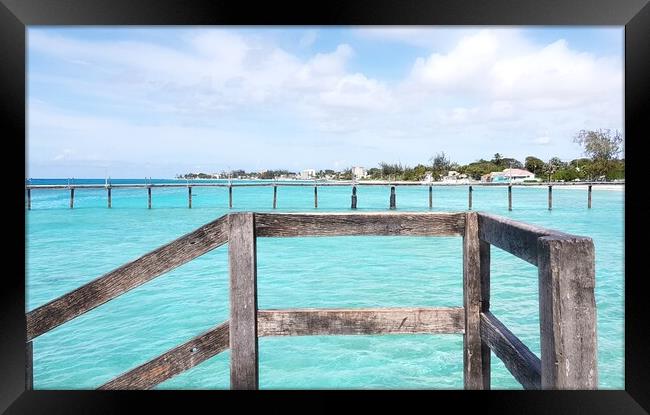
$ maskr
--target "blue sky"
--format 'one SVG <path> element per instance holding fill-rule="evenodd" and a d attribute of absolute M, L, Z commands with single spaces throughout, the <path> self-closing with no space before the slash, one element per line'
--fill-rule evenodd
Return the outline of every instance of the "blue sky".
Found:
<path fill-rule="evenodd" d="M 612 128 L 623 131 L 623 27 L 370 27 L 234 27 L 221 28 L 203 27 L 29 27 L 28 32 L 28 177 L 168 177 L 191 171 L 216 172 L 238 168 L 255 171 L 266 169 L 341 169 L 355 165 L 372 167 L 383 161 L 415 165 L 442 151 L 461 164 L 499 154 L 523 160 L 528 155 L 569 160 L 583 155 L 571 137 L 580 129 Z"/>

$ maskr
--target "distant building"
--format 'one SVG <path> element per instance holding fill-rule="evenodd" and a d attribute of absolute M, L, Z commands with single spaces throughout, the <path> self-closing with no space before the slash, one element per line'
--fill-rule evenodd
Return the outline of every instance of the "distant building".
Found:
<path fill-rule="evenodd" d="M 317 172 L 313 169 L 305 169 L 300 172 L 299 178 L 302 179 L 311 179 L 315 177 L 316 173 Z"/>
<path fill-rule="evenodd" d="M 466 174 L 462 174 L 456 171 L 451 170 L 447 174 L 447 175 L 442 178 L 442 182 L 449 183 L 464 184 L 469 182 L 468 176 Z"/>
<path fill-rule="evenodd" d="M 362 167 L 352 167 L 352 174 L 355 179 L 359 179 L 367 177 L 368 174 L 366 169 Z"/>
<path fill-rule="evenodd" d="M 486 182 L 505 183 L 503 182 L 519 183 L 523 182 L 527 180 L 537 180 L 534 173 L 521 169 L 505 169 L 501 172 L 493 172 L 485 175 L 481 177 L 481 181 Z"/>

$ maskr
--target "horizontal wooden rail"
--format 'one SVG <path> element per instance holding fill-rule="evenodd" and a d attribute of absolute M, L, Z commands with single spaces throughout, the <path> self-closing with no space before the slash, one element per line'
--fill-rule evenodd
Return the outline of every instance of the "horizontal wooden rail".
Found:
<path fill-rule="evenodd" d="M 256 231 L 258 237 L 332 236 L 374 235 L 379 236 L 399 235 L 422 236 L 458 236 L 463 234 L 465 223 L 465 213 L 397 213 L 380 212 L 359 214 L 355 213 L 300 214 L 273 214 L 255 213 Z"/>
<path fill-rule="evenodd" d="M 481 338 L 502 361 L 514 377 L 523 385 L 525 389 L 541 389 L 541 360 L 533 353 L 501 322 L 490 312 L 481 313 L 480 331 L 481 329 Z"/>
<path fill-rule="evenodd" d="M 258 310 L 258 330 L 261 336 L 292 336 L 315 335 L 347 335 L 441 333 L 462 334 L 464 330 L 464 318 L 463 307 L 457 308 L 407 308 L 351 309 L 301 309 L 279 310 Z"/>
<path fill-rule="evenodd" d="M 32 339 L 114 298 L 204 254 L 226 243 L 228 239 L 227 230 L 227 216 L 223 216 L 173 241 L 78 288 L 54 300 L 27 313 L 27 342 Z"/>
<path fill-rule="evenodd" d="M 385 308 L 383 309 L 312 309 L 258 310 L 258 336 L 346 335 L 439 333 L 462 334 L 464 329 L 464 308 Z M 99 389 L 150 389 L 164 381 L 197 365 L 229 348 L 229 321 L 223 323 L 102 385 Z"/>
<path fill-rule="evenodd" d="M 534 265 L 537 265 L 537 239 L 543 236 L 553 236 L 570 238 L 575 236 L 557 231 L 519 222 L 502 217 L 480 212 L 478 213 L 479 233 L 480 239 L 506 251 Z"/>

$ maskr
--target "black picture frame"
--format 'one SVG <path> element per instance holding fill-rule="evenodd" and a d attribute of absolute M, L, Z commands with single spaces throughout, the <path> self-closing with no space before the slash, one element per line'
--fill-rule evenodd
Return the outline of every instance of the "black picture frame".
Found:
<path fill-rule="evenodd" d="M 0 100 L 6 172 L 11 172 L 4 184 L 12 193 L 1 201 L 24 219 L 24 179 L 19 172 L 26 164 L 25 63 L 26 27 L 38 25 L 330 25 L 612 25 L 625 26 L 625 141 L 627 188 L 625 194 L 625 274 L 625 391 L 486 391 L 482 392 L 442 391 L 409 392 L 371 391 L 362 393 L 346 391 L 281 394 L 262 391 L 245 397 L 235 392 L 199 391 L 25 391 L 25 293 L 24 254 L 18 241 L 25 241 L 24 222 L 5 217 L 5 230 L 7 222 L 15 226 L 4 234 L 4 262 L 0 291 L 0 410 L 9 414 L 26 413 L 111 413 L 136 411 L 136 404 L 146 404 L 149 411 L 180 404 L 184 413 L 192 405 L 200 404 L 226 411 L 224 404 L 236 404 L 238 412 L 262 399 L 268 408 L 310 410 L 304 399 L 314 400 L 320 409 L 340 408 L 339 398 L 351 398 L 362 405 L 396 403 L 404 410 L 403 403 L 418 401 L 425 409 L 456 410 L 471 403 L 482 410 L 503 413 L 539 413 L 640 414 L 650 410 L 650 343 L 648 339 L 648 302 L 642 286 L 646 277 L 642 248 L 648 220 L 644 210 L 641 171 L 643 140 L 648 138 L 644 123 L 650 114 L 650 6 L 646 0 L 574 0 L 570 1 L 510 0 L 471 1 L 467 0 L 398 0 L 347 1 L 340 0 L 292 2 L 142 0 L 0 0 Z"/>

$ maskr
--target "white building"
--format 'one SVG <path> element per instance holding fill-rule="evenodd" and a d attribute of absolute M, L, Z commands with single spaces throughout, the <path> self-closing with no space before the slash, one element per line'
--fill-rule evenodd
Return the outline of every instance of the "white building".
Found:
<path fill-rule="evenodd" d="M 460 174 L 460 173 L 456 171 L 450 170 L 447 174 L 447 175 L 442 178 L 442 182 L 448 183 L 463 184 L 469 183 L 468 175 L 464 174 Z"/>
<path fill-rule="evenodd" d="M 313 169 L 305 169 L 300 172 L 299 178 L 302 179 L 311 179 L 315 177 L 316 173 L 317 172 Z"/>
<path fill-rule="evenodd" d="M 355 179 L 359 179 L 367 177 L 368 174 L 366 169 L 362 167 L 356 166 L 357 167 L 352 167 L 352 174 Z"/>

